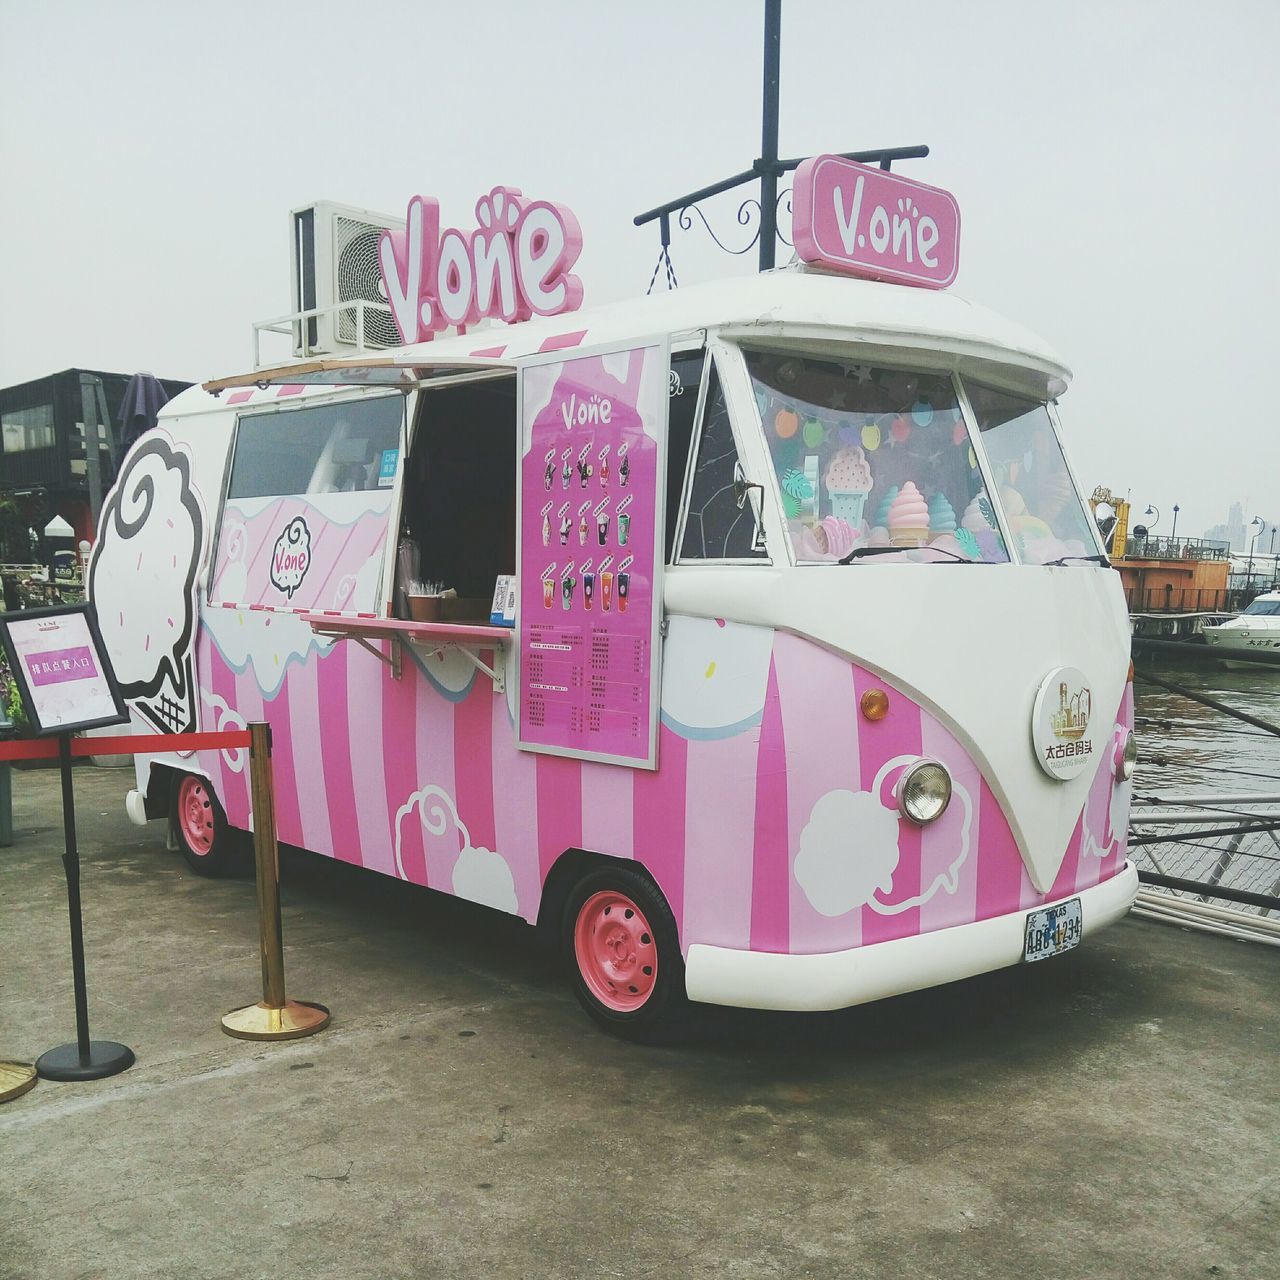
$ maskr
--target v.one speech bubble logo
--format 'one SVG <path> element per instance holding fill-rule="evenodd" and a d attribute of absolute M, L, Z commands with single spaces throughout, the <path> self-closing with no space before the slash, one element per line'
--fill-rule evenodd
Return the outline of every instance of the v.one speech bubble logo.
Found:
<path fill-rule="evenodd" d="M 276 541 L 271 562 L 270 579 L 273 586 L 285 593 L 289 600 L 300 586 L 311 564 L 311 535 L 304 517 L 297 516 L 290 521 Z"/>

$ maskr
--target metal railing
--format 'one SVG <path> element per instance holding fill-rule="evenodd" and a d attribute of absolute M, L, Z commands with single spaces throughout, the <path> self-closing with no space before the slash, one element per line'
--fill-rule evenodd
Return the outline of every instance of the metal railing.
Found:
<path fill-rule="evenodd" d="M 1145 538 L 1130 537 L 1126 542 L 1125 557 L 1141 559 L 1204 560 L 1229 560 L 1232 554 L 1230 542 L 1192 538 L 1156 537 L 1149 536 Z"/>
<path fill-rule="evenodd" d="M 1216 773 L 1263 779 L 1272 788 L 1241 792 L 1173 793 L 1137 790 L 1129 824 L 1128 852 L 1138 870 L 1141 885 L 1134 913 L 1162 921 L 1280 946 L 1280 789 L 1280 776 L 1217 765 L 1205 767 Z M 1224 731 L 1280 737 L 1280 723 L 1248 712 L 1138 667 L 1135 678 L 1214 710 L 1248 727 Z M 1171 762 L 1157 754 L 1149 762 L 1158 768 Z"/>
<path fill-rule="evenodd" d="M 354 312 L 355 328 L 355 352 L 384 349 L 383 343 L 375 343 L 371 346 L 366 343 L 366 311 L 391 316 L 391 308 L 387 304 L 358 299 L 354 299 L 253 323 L 253 368 L 258 369 L 264 366 L 260 353 L 262 333 L 271 333 L 289 336 L 294 345 L 295 353 L 305 356 L 321 353 L 321 349 L 308 343 L 306 337 L 306 321 L 332 315 Z M 331 354 L 326 347 L 322 353 Z"/>
<path fill-rule="evenodd" d="M 1131 812 L 1129 849 L 1142 881 L 1134 913 L 1152 918 L 1280 947 L 1280 793 L 1255 793 L 1149 795 Z"/>
<path fill-rule="evenodd" d="M 1270 581 L 1264 583 L 1255 579 L 1253 587 L 1193 588 L 1176 588 L 1170 584 L 1149 588 L 1130 587 L 1125 590 L 1125 600 L 1130 613 L 1163 613 L 1186 614 L 1199 613 L 1232 614 L 1240 612 L 1257 596 L 1274 589 Z"/>

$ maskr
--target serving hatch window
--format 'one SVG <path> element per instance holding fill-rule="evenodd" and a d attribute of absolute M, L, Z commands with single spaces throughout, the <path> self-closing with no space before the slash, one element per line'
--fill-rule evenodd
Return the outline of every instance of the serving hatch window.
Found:
<path fill-rule="evenodd" d="M 362 491 L 390 487 L 394 480 L 403 408 L 402 398 L 399 394 L 244 416 L 240 419 L 227 497 L 242 498 Z"/>
<path fill-rule="evenodd" d="M 1098 553 L 1088 517 L 1077 493 L 1045 404 L 964 380 L 980 433 L 981 439 L 1011 534 L 1023 563 L 1039 565 L 1064 559 L 1095 557 Z"/>
<path fill-rule="evenodd" d="M 851 555 L 927 561 L 1006 562 L 1008 558 L 950 376 L 781 353 L 746 351 L 746 358 L 794 553 L 800 563 L 835 563 Z"/>
<path fill-rule="evenodd" d="M 335 403 L 246 414 L 238 422 L 226 500 L 222 510 L 209 599 L 218 603 L 292 610 L 379 613 L 385 611 L 381 582 L 400 455 L 404 400 L 399 394 L 364 396 Z"/>

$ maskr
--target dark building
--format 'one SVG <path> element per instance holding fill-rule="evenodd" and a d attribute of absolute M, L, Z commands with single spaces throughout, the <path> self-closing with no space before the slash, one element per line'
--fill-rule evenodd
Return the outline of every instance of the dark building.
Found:
<path fill-rule="evenodd" d="M 96 413 L 105 413 L 110 425 L 110 439 L 99 415 L 98 444 L 104 495 L 114 480 L 122 437 L 121 404 L 130 375 L 98 371 L 70 369 L 37 380 L 0 389 L 0 507 L 12 505 L 5 520 L 0 521 L 0 561 L 31 561 L 33 554 L 26 532 L 29 527 L 39 532 L 57 514 L 74 528 L 76 541 L 93 538 L 89 496 L 80 373 L 89 373 L 101 380 L 103 393 Z M 192 384 L 181 381 L 159 379 L 170 399 Z"/>

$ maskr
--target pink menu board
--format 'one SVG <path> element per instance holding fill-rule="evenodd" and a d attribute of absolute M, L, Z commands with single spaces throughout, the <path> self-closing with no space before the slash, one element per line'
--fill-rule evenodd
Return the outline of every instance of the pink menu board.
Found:
<path fill-rule="evenodd" d="M 519 744 L 522 748 L 653 768 L 656 764 L 660 600 L 669 352 L 664 341 L 621 350 L 547 358 L 523 367 L 520 376 L 521 445 L 519 606 L 520 658 Z"/>

